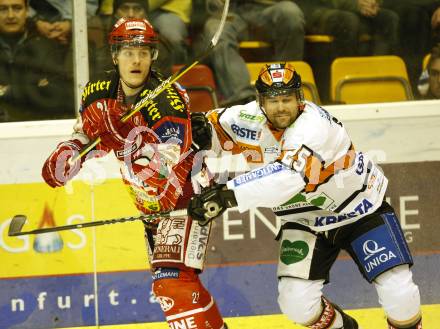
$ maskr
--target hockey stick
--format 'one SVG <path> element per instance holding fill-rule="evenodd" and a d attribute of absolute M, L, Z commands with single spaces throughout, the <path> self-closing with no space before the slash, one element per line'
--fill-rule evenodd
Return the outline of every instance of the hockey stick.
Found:
<path fill-rule="evenodd" d="M 24 215 L 15 215 L 9 225 L 8 236 L 17 236 L 33 234 L 37 234 L 60 231 L 66 230 L 79 229 L 96 226 L 128 222 L 139 220 L 152 227 L 156 226 L 160 219 L 175 217 L 182 217 L 187 215 L 187 210 L 185 209 L 174 210 L 174 211 L 143 215 L 136 217 L 126 217 L 104 220 L 82 223 L 37 229 L 29 231 L 21 231 L 28 218 Z"/>
<path fill-rule="evenodd" d="M 223 29 L 228 13 L 230 0 L 225 0 L 225 2 L 219 26 L 216 32 L 212 38 L 206 50 L 190 64 L 184 66 L 178 71 L 165 80 L 150 93 L 135 104 L 134 108 L 121 117 L 121 122 L 125 122 L 132 116 L 143 108 L 151 103 L 153 99 L 163 92 L 166 88 L 175 82 L 192 68 L 208 56 L 211 51 L 217 44 Z M 73 164 L 93 149 L 97 145 L 101 142 L 101 138 L 97 137 L 96 139 L 81 149 L 78 155 L 70 159 L 68 163 Z"/>

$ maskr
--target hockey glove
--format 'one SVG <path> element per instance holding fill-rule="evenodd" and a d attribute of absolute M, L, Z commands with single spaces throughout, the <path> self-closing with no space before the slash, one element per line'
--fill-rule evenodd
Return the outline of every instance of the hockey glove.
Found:
<path fill-rule="evenodd" d="M 82 160 L 78 160 L 72 164 L 69 163 L 69 159 L 78 155 L 83 145 L 78 139 L 73 139 L 59 144 L 46 161 L 42 169 L 42 176 L 46 183 L 53 188 L 63 186 L 79 172 L 82 164 Z"/>
<path fill-rule="evenodd" d="M 207 150 L 211 149 L 212 143 L 211 141 L 212 137 L 212 128 L 204 113 L 196 112 L 197 113 L 191 113 L 192 139 L 193 141 L 192 145 L 196 151 Z"/>
<path fill-rule="evenodd" d="M 213 186 L 203 189 L 200 195 L 196 195 L 192 197 L 188 206 L 188 214 L 194 219 L 198 221 L 200 225 L 204 226 L 208 224 L 210 221 L 219 216 L 229 208 L 237 206 L 237 202 L 233 190 L 228 190 L 225 184 L 217 184 Z"/>

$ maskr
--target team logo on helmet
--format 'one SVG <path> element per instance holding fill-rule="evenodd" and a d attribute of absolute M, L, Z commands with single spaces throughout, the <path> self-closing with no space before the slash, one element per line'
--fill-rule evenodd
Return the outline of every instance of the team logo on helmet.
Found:
<path fill-rule="evenodd" d="M 283 72 L 283 78 L 282 82 L 286 84 L 288 84 L 293 78 L 293 77 L 295 70 L 292 66 L 288 63 L 285 68 Z"/>
<path fill-rule="evenodd" d="M 260 79 L 266 84 L 270 86 L 273 82 L 272 77 L 267 68 L 263 68 L 262 71 L 261 73 L 260 71 Z"/>
<path fill-rule="evenodd" d="M 147 30 L 145 22 L 141 21 L 129 21 L 125 23 L 125 28 L 128 30 L 136 29 L 139 30 Z"/>
<path fill-rule="evenodd" d="M 109 43 L 112 45 L 117 44 L 121 44 L 131 42 L 137 42 L 152 45 L 156 44 L 158 41 L 157 35 L 152 26 L 146 19 L 130 19 L 120 18 L 115 24 L 112 30 L 109 34 Z"/>

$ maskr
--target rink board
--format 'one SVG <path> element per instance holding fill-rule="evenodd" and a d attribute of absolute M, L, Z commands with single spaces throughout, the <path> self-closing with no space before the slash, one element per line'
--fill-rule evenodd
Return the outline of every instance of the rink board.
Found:
<path fill-rule="evenodd" d="M 0 301 L 2 316 L 0 320 L 0 328 L 17 328 L 28 329 L 58 328 L 78 326 L 93 326 L 95 322 L 95 300 L 87 298 L 93 293 L 93 274 L 88 275 L 72 275 L 0 280 Z M 226 317 L 244 317 L 276 314 L 280 313 L 276 300 L 276 264 L 271 264 L 260 265 L 209 267 L 202 276 L 204 283 L 215 297 L 222 314 Z M 100 325 L 158 322 L 164 321 L 159 306 L 150 293 L 151 278 L 144 270 L 130 272 L 104 273 L 98 274 L 98 296 L 99 306 L 97 314 Z M 372 286 L 362 280 L 352 261 L 344 258 L 337 261 L 331 273 L 331 285 L 325 288 L 327 297 L 347 309 L 354 309 L 378 307 L 376 294 Z M 440 265 L 440 255 L 415 256 L 414 278 L 420 285 L 424 305 L 440 304 L 438 296 L 433 295 L 432 291 L 440 291 L 440 282 L 432 279 Z M 428 315 L 431 319 L 440 322 L 440 311 L 435 317 Z M 382 319 L 384 315 L 379 315 L 377 319 Z"/>
<path fill-rule="evenodd" d="M 230 329 L 305 329 L 302 326 L 296 325 L 291 322 L 283 315 L 264 315 L 262 316 L 227 318 L 225 319 Z M 386 328 L 386 322 L 383 316 L 383 310 L 375 308 L 373 309 L 348 310 L 347 313 L 356 318 L 363 329 L 371 329 Z M 435 329 L 440 321 L 440 305 L 422 305 L 422 311 L 424 316 L 423 321 L 424 328 L 429 329 Z M 115 325 L 107 326 L 103 326 L 104 329 L 169 329 L 168 325 L 165 323 L 147 323 L 143 324 Z M 91 329 L 96 327 L 90 327 L 86 328 L 82 327 L 82 329 Z M 68 328 L 71 329 L 80 329 L 78 328 Z"/>
<path fill-rule="evenodd" d="M 7 228 L 13 215 L 20 213 L 29 216 L 23 230 L 138 214 L 120 180 L 114 161 L 104 158 L 88 164 L 76 180 L 65 188 L 54 190 L 43 184 L 40 175 L 41 165 L 57 142 L 66 138 L 66 124 L 41 123 L 33 127 L 32 123 L 3 125 L 0 130 L 0 158 L 10 160 L 0 162 L 0 329 L 39 329 L 94 326 L 98 324 L 110 328 L 166 328 L 162 314 L 150 291 L 151 283 L 141 223 L 131 223 L 68 231 L 55 234 L 12 238 L 7 236 Z M 438 137 L 440 114 L 433 115 L 418 108 L 408 110 L 394 109 L 402 116 L 395 118 L 393 113 L 372 108 L 360 113 L 347 109 L 338 117 L 345 121 L 356 146 L 372 154 L 383 166 L 390 181 L 387 197 L 398 213 L 406 238 L 415 257 L 414 276 L 420 287 L 426 317 L 425 328 L 436 328 L 435 323 L 439 323 L 440 288 L 437 278 L 440 265 L 440 237 L 438 190 L 440 183 L 440 147 Z M 215 222 L 210 243 L 207 269 L 201 277 L 215 297 L 222 312 L 233 328 L 292 328 L 291 324 L 282 316 L 276 302 L 276 274 L 277 244 L 274 239 L 280 223 L 269 210 L 256 209 L 242 214 L 232 209 Z M 365 319 L 364 329 L 384 327 L 384 323 L 373 327 L 374 320 L 383 321 L 383 311 L 369 308 L 378 308 L 376 292 L 361 277 L 347 255 L 343 253 L 332 271 L 332 281 L 325 292 L 331 299 L 354 312 L 360 320 Z M 118 325 L 141 323 L 138 327 Z M 367 319 L 373 313 L 375 319 Z M 97 302 L 93 297 L 96 290 Z"/>

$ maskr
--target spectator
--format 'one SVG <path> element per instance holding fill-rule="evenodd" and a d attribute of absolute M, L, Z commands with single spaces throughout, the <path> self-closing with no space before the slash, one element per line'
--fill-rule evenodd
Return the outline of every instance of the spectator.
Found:
<path fill-rule="evenodd" d="M 62 68 L 57 66 L 59 62 L 59 54 L 56 44 L 51 40 L 42 37 L 35 33 L 35 26 L 27 18 L 29 7 L 26 0 L 0 0 L 0 106 L 6 114 L 9 121 L 62 118 L 63 117 L 74 117 L 74 109 L 65 104 L 73 104 L 70 100 L 72 89 L 67 86 L 62 75 Z"/>
<path fill-rule="evenodd" d="M 148 17 L 154 27 L 158 32 L 164 42 L 165 47 L 160 51 L 163 52 L 159 56 L 159 64 L 163 61 L 168 64 L 168 68 L 166 70 L 162 69 L 167 74 L 171 73 L 170 69 L 172 65 L 186 63 L 188 59 L 188 46 L 187 42 L 188 38 L 188 28 L 190 21 L 192 6 L 192 0 L 149 0 L 149 4 L 150 10 L 148 14 Z"/>
<path fill-rule="evenodd" d="M 440 42 L 432 49 L 430 58 L 427 65 L 427 68 L 422 74 L 419 81 L 418 89 L 423 99 L 440 99 Z"/>
<path fill-rule="evenodd" d="M 440 1 L 436 0 L 437 1 L 431 1 L 435 3 L 432 5 L 436 7 L 433 8 L 433 13 L 431 17 L 431 26 L 433 30 L 432 34 L 434 42 L 438 43 L 439 41 L 440 43 Z"/>
<path fill-rule="evenodd" d="M 209 57 L 208 62 L 214 72 L 220 92 L 224 99 L 223 105 L 241 104 L 246 103 L 250 100 L 255 98 L 255 90 L 250 84 L 250 78 L 245 61 L 239 54 L 239 42 L 251 37 L 270 41 L 274 48 L 273 61 L 290 61 L 303 59 L 305 22 L 302 12 L 296 4 L 290 1 L 260 1 L 256 0 L 250 1 L 231 0 L 229 15 L 219 42 Z M 206 10 L 209 16 L 206 22 L 200 39 L 199 52 L 207 45 L 219 26 L 219 21 L 225 0 L 206 0 Z M 249 31 L 255 32 L 250 36 Z"/>
<path fill-rule="evenodd" d="M 30 7 L 30 14 L 37 30 L 40 35 L 57 43 L 59 49 L 58 54 L 59 56 L 57 60 L 61 63 L 64 71 L 63 75 L 72 83 L 67 87 L 73 90 L 73 50 L 71 41 L 72 35 L 73 0 L 28 0 Z M 90 16 L 96 13 L 98 6 L 98 0 L 86 0 L 87 6 L 87 15 Z"/>
<path fill-rule="evenodd" d="M 331 45 L 331 59 L 344 56 L 355 56 L 357 53 L 357 45 L 359 37 L 359 19 L 356 14 L 337 8 L 332 2 L 325 0 L 298 0 L 297 3 L 304 13 L 306 24 L 306 30 L 307 34 L 316 34 L 331 35 L 334 39 Z"/>
<path fill-rule="evenodd" d="M 407 67 L 410 80 L 413 88 L 417 85 L 418 78 L 421 72 L 420 64 L 425 54 L 429 52 L 435 42 L 435 38 L 439 38 L 437 42 L 440 42 L 440 36 L 437 37 L 438 31 L 440 31 L 440 0 L 383 0 L 383 7 L 392 10 L 397 13 L 400 19 L 399 29 L 400 39 L 398 50 L 398 55 L 404 59 Z"/>
<path fill-rule="evenodd" d="M 72 19 L 73 4 L 71 0 L 30 0 L 31 12 L 37 28 L 40 34 L 50 39 L 54 39 L 61 44 L 67 44 L 70 42 L 72 25 L 71 21 Z M 98 6 L 98 0 L 87 0 L 87 13 L 88 17 L 96 13 Z"/>
<path fill-rule="evenodd" d="M 371 36 L 371 43 L 363 42 L 358 44 L 357 49 L 357 55 L 385 55 L 395 53 L 398 43 L 398 32 L 399 18 L 396 13 L 388 9 L 381 7 L 380 0 L 337 0 L 332 1 L 334 9 L 345 10 L 354 14 L 351 20 L 351 24 L 350 29 L 356 30 L 358 38 L 362 35 L 367 35 Z M 320 3 L 327 3 L 328 8 L 330 2 L 325 0 Z M 354 43 L 358 40 L 354 38 Z"/>

